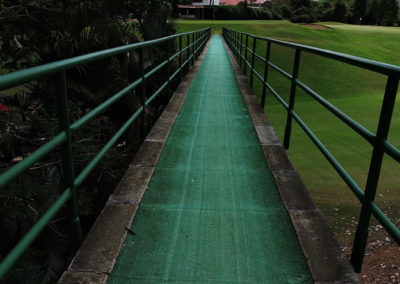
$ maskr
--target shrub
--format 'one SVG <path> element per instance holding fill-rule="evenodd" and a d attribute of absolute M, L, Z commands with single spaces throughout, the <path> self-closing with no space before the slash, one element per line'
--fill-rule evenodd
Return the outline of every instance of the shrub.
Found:
<path fill-rule="evenodd" d="M 334 3 L 334 5 L 332 13 L 332 20 L 341 22 L 345 22 L 346 21 L 346 17 L 348 13 L 348 8 L 345 2 L 344 2 L 340 0 Z"/>
<path fill-rule="evenodd" d="M 292 13 L 290 9 L 287 5 L 286 6 L 285 4 L 280 6 L 280 10 L 282 17 L 286 19 L 290 19 L 292 15 Z"/>
<path fill-rule="evenodd" d="M 304 8 L 306 7 L 302 7 L 297 9 L 292 13 L 292 15 L 289 21 L 296 23 L 310 23 L 315 21 L 315 19 L 310 9 Z"/>
<path fill-rule="evenodd" d="M 220 20 L 235 20 L 258 19 L 269 20 L 274 19 L 283 19 L 278 13 L 274 14 L 270 9 L 266 8 L 257 9 L 249 8 L 245 7 L 241 2 L 238 6 L 214 6 L 215 19 Z M 212 18 L 212 8 L 205 8 L 205 18 Z"/>

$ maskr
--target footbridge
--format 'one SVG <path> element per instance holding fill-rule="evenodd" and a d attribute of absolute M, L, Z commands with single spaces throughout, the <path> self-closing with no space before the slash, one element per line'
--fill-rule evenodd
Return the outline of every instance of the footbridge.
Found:
<path fill-rule="evenodd" d="M 222 35 L 211 36 L 210 29 L 198 31 L 118 48 L 17 72 L 0 77 L 0 89 L 5 89 L 42 76 L 55 75 L 58 85 L 60 133 L 41 148 L 0 176 L 0 186 L 4 186 L 21 173 L 58 146 L 62 147 L 65 190 L 49 210 L 20 242 L 1 262 L 0 271 L 2 277 L 63 206 L 67 206 L 71 223 L 71 236 L 80 247 L 68 269 L 60 279 L 59 283 L 159 283 L 163 282 L 186 283 L 359 283 L 355 271 L 360 271 L 368 233 L 369 219 L 372 213 L 396 241 L 400 240 L 399 230 L 373 201 L 382 158 L 385 153 L 396 160 L 400 161 L 400 151 L 386 141 L 400 74 L 399 67 L 305 46 L 260 37 L 225 29 Z M 360 200 L 362 211 L 351 260 L 344 256 L 339 245 L 321 212 L 312 201 L 303 182 L 284 151 L 289 145 L 292 119 L 297 122 L 326 157 Z M 309 52 L 372 70 L 387 75 L 388 80 L 377 134 L 369 132 L 297 79 L 301 52 Z M 85 240 L 81 243 L 78 213 L 76 209 L 75 192 L 86 176 L 135 119 L 140 118 L 146 129 L 145 107 L 180 75 L 182 80 L 162 114 L 147 135 L 140 149 Z M 131 51 L 138 52 L 142 77 L 73 124 L 69 122 L 65 70 L 100 58 Z M 293 110 L 296 88 L 301 88 L 374 146 L 369 179 L 365 191 L 359 187 Z M 75 177 L 71 147 L 71 133 L 135 88 L 141 89 L 142 105 L 86 168 Z M 265 98 L 266 94 L 275 96 L 288 112 L 284 143 L 280 141 L 264 113 Z M 145 47 L 162 42 L 175 43 L 167 59 L 150 71 L 143 64 L 143 51 Z M 287 46 L 295 50 L 293 74 L 288 74 L 268 60 L 272 44 Z M 285 102 L 268 82 L 268 68 L 273 68 L 287 78 L 291 88 L 290 102 Z M 145 83 L 147 78 L 164 67 L 168 67 L 169 76 L 166 82 L 153 94 L 146 96 Z M 251 87 L 254 79 L 259 79 L 264 85 L 259 102 Z M 266 57 L 256 53 L 256 41 L 267 41 Z M 264 73 L 260 74 L 255 67 L 255 59 L 264 63 Z"/>

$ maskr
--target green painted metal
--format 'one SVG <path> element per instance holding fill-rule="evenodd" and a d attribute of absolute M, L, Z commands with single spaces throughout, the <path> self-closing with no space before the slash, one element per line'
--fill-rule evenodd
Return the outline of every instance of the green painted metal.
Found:
<path fill-rule="evenodd" d="M 339 109 L 330 103 L 303 83 L 296 79 L 296 84 L 313 98 L 317 101 L 333 114 L 344 122 L 373 146 L 375 139 L 375 135 L 357 122 L 353 120 L 347 115 Z"/>
<path fill-rule="evenodd" d="M 313 283 L 312 278 L 287 212 L 283 206 L 271 172 L 266 164 L 260 144 L 238 86 L 232 66 L 220 36 L 214 36 L 210 43 L 208 51 L 187 93 L 184 104 L 174 124 L 155 168 L 152 178 L 140 204 L 131 228 L 135 235 L 128 234 L 113 270 L 107 283 L 168 283 Z"/>
<path fill-rule="evenodd" d="M 248 42 L 249 36 L 247 33 L 246 35 L 245 48 L 244 61 L 244 65 L 243 63 L 244 69 L 244 75 L 247 75 L 247 58 L 248 46 Z"/>
<path fill-rule="evenodd" d="M 382 108 L 376 136 L 374 148 L 371 160 L 369 172 L 367 180 L 364 198 L 360 214 L 360 218 L 355 237 L 353 247 L 355 248 L 352 253 L 351 260 L 353 266 L 361 268 L 363 260 L 368 237 L 368 231 L 371 214 L 370 204 L 374 201 L 383 159 L 384 153 L 385 142 L 388 136 L 393 110 L 395 103 L 397 91 L 399 83 L 399 78 L 395 78 L 393 75 L 389 75 L 387 81 L 385 93 L 382 105 Z"/>
<path fill-rule="evenodd" d="M 180 76 L 180 80 L 184 79 L 183 78 L 183 72 L 181 67 L 182 65 L 182 54 L 180 51 L 179 55 L 178 64 L 180 67 L 179 69 L 180 73 L 179 71 Z M 179 37 L 179 50 L 182 50 L 182 37 Z"/>
<path fill-rule="evenodd" d="M 0 76 L 0 91 L 22 84 L 51 75 L 55 75 L 57 86 L 58 116 L 60 133 L 44 145 L 7 171 L 0 175 L 0 188 L 4 187 L 34 164 L 42 159 L 56 148 L 61 146 L 63 165 L 63 188 L 65 189 L 58 199 L 46 212 L 41 218 L 28 232 L 5 258 L 0 262 L 0 280 L 4 277 L 7 272 L 45 227 L 48 223 L 61 208 L 66 205 L 68 209 L 68 219 L 71 224 L 70 232 L 72 240 L 78 245 L 81 240 L 81 233 L 76 203 L 75 190 L 85 179 L 101 160 L 107 152 L 111 148 L 134 121 L 145 111 L 145 107 L 169 85 L 170 81 L 174 79 L 178 73 L 182 73 L 185 67 L 205 45 L 210 35 L 210 28 L 202 30 L 174 35 L 158 39 L 114 48 L 55 62 Z M 69 118 L 68 102 L 66 86 L 66 70 L 83 64 L 119 54 L 137 50 L 139 54 L 141 77 L 75 122 L 70 123 Z M 127 95 L 139 85 L 142 85 L 141 101 L 142 105 L 114 135 L 81 172 L 75 177 L 71 144 L 71 133 L 79 129 L 120 99 Z M 179 38 L 179 49 L 171 56 L 169 51 L 164 62 L 145 73 L 143 49 L 147 47 L 169 42 Z M 170 66 L 172 60 L 179 56 L 179 65 L 172 75 L 168 74 L 166 82 L 147 99 L 145 95 L 145 83 L 147 78 L 159 71 L 165 66 Z M 186 42 L 186 46 L 182 47 L 182 38 L 193 36 L 196 32 L 197 36 L 196 41 Z M 186 51 L 187 61 L 181 63 L 181 55 Z M 143 124 L 146 119 L 143 115 Z"/>
<path fill-rule="evenodd" d="M 143 49 L 139 49 L 138 53 L 139 57 L 139 65 L 140 75 L 142 80 L 141 89 L 140 100 L 142 109 L 141 128 L 142 137 L 144 138 L 146 133 L 147 133 L 146 128 L 147 128 L 146 117 L 145 109 L 146 107 L 145 103 L 146 99 L 146 89 L 145 78 Z"/>
<path fill-rule="evenodd" d="M 243 39 L 243 35 L 241 32 L 240 37 L 240 42 L 238 43 L 239 45 L 240 50 L 239 55 L 239 66 L 241 66 L 242 58 L 242 51 Z"/>
<path fill-rule="evenodd" d="M 46 226 L 52 219 L 62 208 L 70 199 L 72 195 L 70 189 L 66 189 L 52 205 L 46 212 L 35 224 L 30 230 L 18 243 L 8 255 L 3 259 L 0 265 L 0 279 L 4 277 L 14 264 L 30 245 L 34 242 L 36 238 L 43 230 Z"/>
<path fill-rule="evenodd" d="M 255 62 L 256 47 L 256 43 L 257 39 L 255 37 L 253 40 L 252 50 L 251 54 L 252 53 L 251 65 L 250 76 L 250 86 L 253 87 L 253 76 L 255 72 L 254 64 Z"/>
<path fill-rule="evenodd" d="M 55 149 L 61 145 L 67 140 L 67 136 L 65 132 L 61 132 L 51 140 L 35 151 L 30 155 L 12 167 L 13 171 L 8 171 L 3 174 L 0 178 L 0 188 L 5 186 L 21 174 L 35 163 L 43 158 Z"/>
<path fill-rule="evenodd" d="M 82 240 L 82 234 L 76 204 L 76 195 L 74 183 L 75 175 L 74 170 L 72 149 L 71 140 L 71 135 L 69 115 L 68 105 L 67 84 L 65 70 L 58 74 L 57 75 L 57 95 L 57 101 L 58 110 L 59 132 L 65 132 L 66 136 L 66 141 L 61 146 L 62 160 L 64 173 L 63 174 L 63 188 L 69 188 L 72 196 L 69 198 L 67 207 L 68 209 L 69 235 L 76 248 L 78 247 Z"/>
<path fill-rule="evenodd" d="M 266 91 L 266 84 L 263 84 L 262 96 L 261 100 L 261 104 L 265 109 Z M 268 76 L 269 66 L 268 64 L 264 64 L 264 75 L 263 82 L 267 82 L 268 80 Z M 267 63 L 270 59 L 271 43 L 271 42 L 269 42 L 267 43 L 266 54 L 266 61 Z"/>
<path fill-rule="evenodd" d="M 95 61 L 123 53 L 128 52 L 147 47 L 160 44 L 168 40 L 187 35 L 188 37 L 194 32 L 188 32 L 162 38 L 113 48 L 84 55 L 47 64 L 3 75 L 0 78 L 0 90 L 4 90 L 34 80 L 53 74 L 60 72 L 60 71 L 70 69 L 79 65 Z M 208 33 L 209 28 L 201 30 L 202 34 Z"/>
<path fill-rule="evenodd" d="M 296 90 L 296 81 L 298 74 L 299 67 L 300 61 L 300 50 L 296 49 L 295 53 L 295 57 L 292 75 L 290 94 L 289 103 L 289 108 L 286 110 L 288 111 L 285 131 L 284 140 L 283 144 L 286 149 L 289 149 L 291 131 L 292 127 L 292 119 L 294 107 Z"/>
<path fill-rule="evenodd" d="M 400 163 L 400 151 L 386 140 L 390 126 L 394 104 L 396 98 L 400 76 L 400 66 L 397 66 L 322 49 L 253 35 L 223 28 L 223 35 L 231 49 L 235 49 L 236 44 L 235 39 L 239 33 L 241 37 L 251 38 L 267 42 L 266 58 L 263 58 L 265 64 L 264 79 L 257 76 L 263 84 L 262 103 L 264 107 L 266 91 L 267 89 L 281 103 L 288 112 L 288 117 L 285 130 L 285 138 L 284 145 L 288 149 L 292 117 L 296 121 L 321 152 L 360 201 L 362 205 L 359 223 L 353 245 L 351 261 L 356 272 L 361 272 L 362 264 L 367 240 L 370 217 L 372 213 L 396 242 L 400 245 L 400 230 L 383 212 L 374 201 L 381 168 L 382 160 L 385 153 Z M 299 64 L 300 52 L 305 52 L 332 59 L 380 73 L 388 76 L 377 133 L 374 134 L 323 98 L 317 93 L 297 78 Z M 360 187 L 311 130 L 294 111 L 295 92 L 297 87 L 300 88 L 337 117 L 372 145 L 373 149 L 366 187 L 364 192 Z M 294 68 L 292 75 L 270 62 L 269 53 L 272 44 L 288 47 L 295 50 Z M 291 81 L 291 90 L 289 104 L 269 85 L 267 74 L 269 66 Z M 245 54 L 243 65 L 246 70 L 246 65 L 250 65 L 250 71 L 254 70 L 254 62 L 249 63 Z M 241 65 L 242 56 L 238 60 Z"/>

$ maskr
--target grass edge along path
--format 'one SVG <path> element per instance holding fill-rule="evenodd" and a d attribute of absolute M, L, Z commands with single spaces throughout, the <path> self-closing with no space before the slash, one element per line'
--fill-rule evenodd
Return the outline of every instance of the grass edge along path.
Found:
<path fill-rule="evenodd" d="M 262 150 L 239 90 L 233 70 L 220 36 L 214 36 L 206 56 L 190 88 L 181 111 L 174 124 L 131 228 L 137 235 L 128 235 L 108 283 L 125 283 L 133 280 L 143 283 L 152 283 L 161 281 L 211 283 L 228 282 L 232 283 L 251 282 L 278 283 L 311 283 L 312 279 L 289 217 L 282 204 L 274 181 L 263 156 Z"/>

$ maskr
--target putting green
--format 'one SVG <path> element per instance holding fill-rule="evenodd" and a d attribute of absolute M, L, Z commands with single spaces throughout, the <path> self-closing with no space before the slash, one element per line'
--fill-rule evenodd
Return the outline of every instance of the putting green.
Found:
<path fill-rule="evenodd" d="M 312 283 L 312 279 L 289 217 L 283 206 L 271 173 L 264 159 L 263 153 L 245 105 L 240 93 L 230 61 L 220 36 L 213 36 L 207 54 L 189 90 L 182 109 L 174 124 L 132 225 L 136 235 L 128 234 L 113 271 L 109 278 L 109 283 L 158 283 L 162 282 L 235 283 Z"/>

